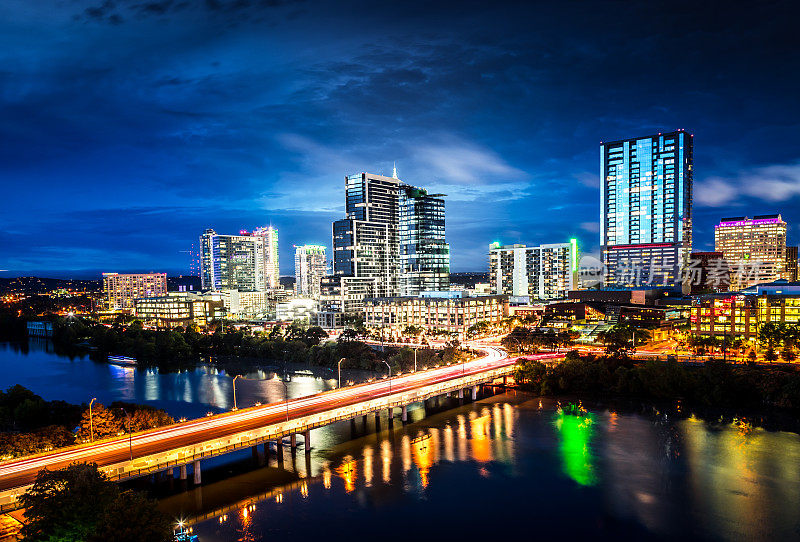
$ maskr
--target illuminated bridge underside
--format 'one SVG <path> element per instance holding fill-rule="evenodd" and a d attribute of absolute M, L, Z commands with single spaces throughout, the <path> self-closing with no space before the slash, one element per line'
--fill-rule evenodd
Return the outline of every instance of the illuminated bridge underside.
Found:
<path fill-rule="evenodd" d="M 133 462 L 130 458 L 128 436 L 0 463 L 0 511 L 14 507 L 18 498 L 32 483 L 38 470 L 44 468 L 57 469 L 78 461 L 96 462 L 111 480 L 125 480 L 165 470 L 251 446 L 385 409 L 404 406 L 436 396 L 491 382 L 509 374 L 513 369 L 515 359 L 507 358 L 500 349 L 486 348 L 487 356 L 461 365 L 425 371 L 381 381 L 329 391 L 305 397 L 205 418 L 133 435 Z M 557 354 L 540 357 L 557 357 Z"/>

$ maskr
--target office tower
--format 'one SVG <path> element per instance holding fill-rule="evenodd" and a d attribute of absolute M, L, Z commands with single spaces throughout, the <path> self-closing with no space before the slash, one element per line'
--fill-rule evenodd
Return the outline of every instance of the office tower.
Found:
<path fill-rule="evenodd" d="M 112 273 L 103 273 L 103 292 L 106 305 L 109 310 L 133 310 L 135 306 L 135 300 L 141 298 L 163 296 L 167 294 L 167 273 L 126 274 Z"/>
<path fill-rule="evenodd" d="M 692 210 L 693 144 L 692 137 L 681 130 L 674 132 L 601 144 L 601 227 L 600 242 L 605 273 L 605 285 L 629 286 L 654 285 L 677 285 L 681 283 L 681 270 L 688 260 L 692 244 Z"/>
<path fill-rule="evenodd" d="M 327 269 L 326 252 L 326 247 L 318 245 L 304 245 L 300 246 L 295 246 L 295 291 L 297 295 L 318 298 L 320 294 L 320 281 L 326 274 Z"/>
<path fill-rule="evenodd" d="M 790 281 L 798 281 L 798 246 L 786 246 L 786 279 Z"/>
<path fill-rule="evenodd" d="M 577 266 L 578 258 L 577 241 L 572 239 L 566 243 L 546 244 L 530 247 L 519 244 L 502 246 L 498 243 L 490 244 L 490 283 L 494 294 L 501 294 L 513 296 L 527 296 L 533 299 L 550 299 L 565 298 L 570 290 L 577 289 Z"/>
<path fill-rule="evenodd" d="M 444 289 L 449 288 L 449 249 L 444 238 L 444 201 L 440 195 L 429 195 L 424 190 L 407 185 L 395 176 L 387 177 L 365 173 L 345 177 L 347 218 L 333 222 L 334 276 L 371 280 L 348 281 L 356 292 L 374 287 L 371 297 L 391 297 L 399 294 L 414 295 L 427 288 Z"/>
<path fill-rule="evenodd" d="M 731 289 L 742 289 L 759 283 L 773 281 L 780 278 L 786 278 L 786 243 L 787 225 L 779 214 L 754 216 L 753 218 L 743 217 L 723 218 L 719 224 L 715 226 L 715 250 L 723 254 L 731 269 Z"/>
<path fill-rule="evenodd" d="M 266 285 L 266 289 L 275 289 L 280 288 L 279 252 L 278 239 L 278 230 L 272 226 L 255 228 L 251 235 L 255 236 L 261 236 L 264 240 L 264 258 Z"/>
<path fill-rule="evenodd" d="M 271 227 L 266 228 L 258 228 L 251 233 L 243 230 L 237 235 L 222 235 L 211 229 L 206 230 L 200 237 L 201 255 L 201 281 L 203 289 L 222 290 L 259 291 L 279 286 L 277 229 Z"/>
<path fill-rule="evenodd" d="M 399 193 L 399 247 L 400 259 L 399 290 L 400 296 L 414 296 L 426 291 L 443 291 L 449 289 L 449 246 L 445 241 L 445 204 L 441 194 L 428 194 L 426 190 L 408 186 L 402 186 Z"/>

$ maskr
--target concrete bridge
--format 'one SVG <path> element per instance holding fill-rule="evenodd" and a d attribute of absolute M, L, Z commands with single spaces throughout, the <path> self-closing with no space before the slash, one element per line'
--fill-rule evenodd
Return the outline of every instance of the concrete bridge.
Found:
<path fill-rule="evenodd" d="M 509 358 L 499 347 L 481 346 L 484 356 L 469 362 L 414 373 L 289 400 L 207 417 L 152 430 L 65 448 L 0 463 L 0 512 L 18 507 L 18 499 L 32 484 L 41 468 L 58 469 L 75 462 L 94 462 L 110 479 L 119 481 L 166 471 L 172 474 L 178 468 L 180 479 L 187 479 L 190 467 L 194 482 L 199 485 L 202 480 L 201 462 L 205 459 L 249 447 L 257 454 L 257 445 L 267 446 L 274 440 L 278 454 L 282 454 L 285 437 L 293 450 L 298 446 L 297 436 L 301 434 L 304 451 L 309 452 L 311 430 L 339 421 L 387 412 L 390 420 L 398 410 L 402 420 L 407 421 L 407 406 L 440 395 L 454 393 L 463 398 L 465 392 L 475 398 L 479 387 L 505 377 L 512 371 L 517 358 Z M 560 358 L 564 354 L 538 354 L 541 359 Z"/>

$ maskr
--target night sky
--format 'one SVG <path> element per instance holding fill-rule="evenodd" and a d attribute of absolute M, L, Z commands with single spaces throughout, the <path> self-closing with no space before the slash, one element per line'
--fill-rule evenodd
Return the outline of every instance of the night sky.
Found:
<path fill-rule="evenodd" d="M 577 236 L 585 253 L 599 249 L 599 142 L 684 128 L 695 136 L 695 249 L 713 249 L 713 225 L 723 216 L 781 213 L 790 225 L 789 242 L 800 243 L 800 33 L 793 4 L 764 2 L 697 7 L 694 3 L 509 3 L 205 1 L 159 0 L 3 0 L 0 13 L 0 276 L 28 275 L 94 277 L 101 271 L 188 271 L 188 250 L 207 226 L 227 234 L 271 223 L 280 229 L 282 274 L 293 274 L 293 244 L 330 244 L 331 221 L 344 215 L 344 175 L 364 171 L 391 175 L 393 161 L 403 181 L 447 194 L 447 232 L 454 271 L 485 271 L 489 242 L 562 242 Z"/>

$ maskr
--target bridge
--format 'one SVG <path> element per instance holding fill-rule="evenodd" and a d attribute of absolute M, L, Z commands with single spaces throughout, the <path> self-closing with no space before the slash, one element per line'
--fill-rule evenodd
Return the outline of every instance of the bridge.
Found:
<path fill-rule="evenodd" d="M 250 447 L 256 454 L 258 445 L 263 444 L 265 448 L 274 440 L 278 454 L 282 454 L 284 437 L 288 437 L 292 450 L 297 447 L 297 435 L 302 435 L 305 452 L 310 452 L 310 430 L 336 422 L 373 414 L 379 419 L 381 412 L 386 411 L 391 420 L 398 408 L 402 420 L 407 421 L 407 409 L 410 404 L 444 394 L 457 393 L 461 399 L 467 391 L 475 400 L 479 386 L 508 376 L 518 358 L 508 357 L 502 349 L 490 346 L 478 346 L 485 355 L 475 360 L 319 393 L 307 396 L 188 421 L 157 429 L 102 440 L 17 459 L 0 462 L 0 512 L 18 508 L 18 498 L 33 484 L 38 472 L 45 468 L 53 470 L 65 467 L 75 462 L 92 462 L 112 480 L 120 481 L 166 471 L 172 473 L 178 467 L 180 479 L 186 479 L 190 465 L 195 484 L 201 484 L 201 460 Z M 543 359 L 558 358 L 564 354 L 553 353 L 530 356 Z"/>

